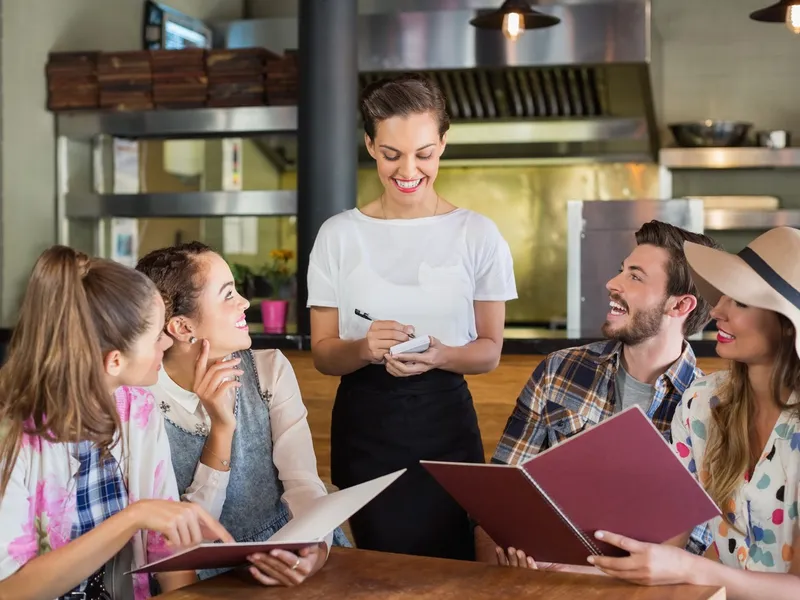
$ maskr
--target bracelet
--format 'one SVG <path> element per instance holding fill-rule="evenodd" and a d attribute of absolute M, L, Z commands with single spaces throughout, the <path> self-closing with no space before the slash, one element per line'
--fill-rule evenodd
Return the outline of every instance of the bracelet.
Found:
<path fill-rule="evenodd" d="M 226 460 L 221 458 L 208 447 L 207 444 L 204 444 L 204 449 L 208 450 L 226 469 L 230 470 L 231 468 L 231 464 L 229 460 Z"/>

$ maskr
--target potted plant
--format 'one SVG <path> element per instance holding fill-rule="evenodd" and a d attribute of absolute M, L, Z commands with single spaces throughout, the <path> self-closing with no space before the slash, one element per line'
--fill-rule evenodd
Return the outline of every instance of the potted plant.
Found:
<path fill-rule="evenodd" d="M 273 288 L 270 280 L 270 276 L 267 271 L 267 266 L 265 269 L 261 271 L 253 273 L 251 281 L 252 298 L 270 298 L 273 293 Z"/>
<path fill-rule="evenodd" d="M 285 333 L 289 301 L 291 294 L 291 286 L 294 276 L 289 266 L 289 262 L 294 258 L 294 252 L 286 249 L 275 249 L 270 252 L 270 260 L 259 273 L 267 280 L 269 287 L 268 298 L 261 302 L 262 319 L 265 333 Z"/>
<path fill-rule="evenodd" d="M 238 263 L 229 263 L 230 268 L 233 275 L 236 288 L 239 293 L 248 300 L 254 297 L 254 274 L 251 268 L 246 265 Z"/>

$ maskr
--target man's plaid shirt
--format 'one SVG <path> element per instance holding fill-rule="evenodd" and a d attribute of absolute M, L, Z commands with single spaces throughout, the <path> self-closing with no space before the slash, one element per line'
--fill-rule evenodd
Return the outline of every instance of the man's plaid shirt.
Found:
<path fill-rule="evenodd" d="M 546 449 L 613 415 L 616 401 L 615 380 L 623 345 L 615 341 L 602 341 L 580 347 L 564 349 L 550 354 L 537 366 L 520 395 L 491 462 L 502 464 L 520 464 Z M 696 378 L 704 375 L 697 367 L 694 354 L 688 342 L 681 356 L 655 383 L 655 393 L 647 415 L 667 441 L 671 442 L 671 420 L 684 392 Z M 695 528 L 686 549 L 698 554 L 703 554 L 713 540 L 706 525 Z"/>

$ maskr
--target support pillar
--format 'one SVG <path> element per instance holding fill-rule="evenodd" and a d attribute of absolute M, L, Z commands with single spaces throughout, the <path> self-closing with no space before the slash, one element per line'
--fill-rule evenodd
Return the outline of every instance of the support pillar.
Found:
<path fill-rule="evenodd" d="M 297 232 L 298 259 L 297 312 L 298 334 L 310 334 L 309 311 L 306 307 L 308 294 L 306 277 L 309 255 L 320 227 L 329 217 L 356 206 L 357 182 L 357 123 L 358 81 L 357 48 L 357 0 L 299 0 L 299 44 L 298 169 L 297 179 L 298 197 Z"/>

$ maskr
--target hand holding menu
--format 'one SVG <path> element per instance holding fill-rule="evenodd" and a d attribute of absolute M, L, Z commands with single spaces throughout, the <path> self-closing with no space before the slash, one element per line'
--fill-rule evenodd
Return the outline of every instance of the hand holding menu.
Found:
<path fill-rule="evenodd" d="M 705 491 L 683 465 L 640 407 L 634 406 L 549 449 L 519 466 L 422 461 L 423 465 L 480 525 L 499 546 L 520 549 L 536 561 L 585 565 L 588 555 L 626 556 L 627 552 L 595 539 L 594 531 L 609 531 L 645 542 L 662 543 L 719 515 L 720 511 Z"/>
<path fill-rule="evenodd" d="M 403 469 L 358 485 L 317 498 L 305 512 L 293 518 L 266 542 L 230 543 L 205 543 L 135 569 L 132 573 L 148 573 L 191 570 L 232 568 L 248 564 L 247 557 L 256 553 L 266 553 L 276 549 L 295 551 L 320 544 L 326 536 L 382 492 L 407 470 Z"/>

